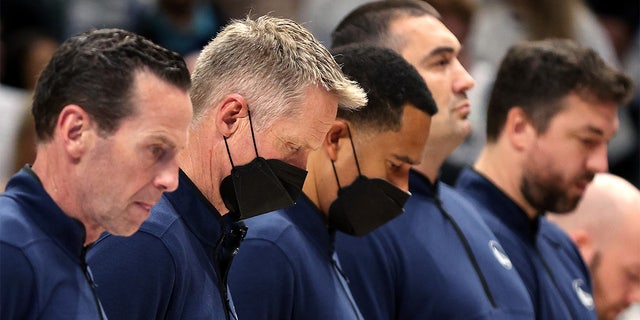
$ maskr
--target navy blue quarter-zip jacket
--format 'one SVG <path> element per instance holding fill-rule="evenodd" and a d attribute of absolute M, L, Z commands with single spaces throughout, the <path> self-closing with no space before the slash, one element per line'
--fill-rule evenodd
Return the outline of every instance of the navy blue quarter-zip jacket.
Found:
<path fill-rule="evenodd" d="M 186 175 L 180 170 L 179 185 L 176 191 L 164 194 L 158 204 L 153 207 L 151 215 L 132 237 L 121 237 L 105 234 L 95 244 L 88 254 L 88 261 L 94 272 L 95 280 L 98 285 L 97 291 L 107 313 L 113 319 L 220 319 L 224 320 L 237 318 L 226 285 L 226 276 L 231 259 L 243 236 L 233 239 L 243 229 L 235 229 L 238 225 L 229 214 L 222 216 L 206 199 Z"/>
<path fill-rule="evenodd" d="M 7 186 L 6 192 L 0 195 L 0 318 L 5 319 L 76 319 L 81 320 L 106 318 L 93 291 L 91 273 L 85 262 L 86 249 L 84 245 L 86 233 L 83 225 L 78 221 L 66 215 L 46 192 L 34 172 L 27 166 L 11 178 Z"/>
<path fill-rule="evenodd" d="M 334 251 L 334 233 L 326 228 L 324 216 L 319 210 L 307 197 L 302 195 L 293 206 L 266 214 L 247 219 L 248 233 L 240 251 L 233 263 L 229 277 L 229 286 L 233 295 L 238 314 L 241 319 L 259 320 L 263 319 L 280 320 L 295 319 L 316 320 L 339 319 L 363 319 L 354 302 Z"/>
<path fill-rule="evenodd" d="M 569 319 L 580 320 L 597 319 L 592 294 L 592 286 L 588 270 L 582 259 L 576 246 L 566 234 L 541 214 L 531 220 L 524 211 L 503 192 L 485 177 L 470 168 L 465 168 L 457 180 L 456 187 L 460 192 L 473 201 L 487 223 L 503 246 L 521 277 L 528 291 L 536 312 L 536 319 Z"/>
<path fill-rule="evenodd" d="M 355 297 L 366 319 L 534 319 L 533 308 L 523 284 L 497 239 L 484 223 L 472 205 L 450 187 L 438 181 L 434 186 L 424 175 L 412 170 L 409 179 L 409 189 L 412 195 L 406 204 L 404 213 L 370 234 L 360 238 L 339 233 L 336 240 L 336 246 Z"/>

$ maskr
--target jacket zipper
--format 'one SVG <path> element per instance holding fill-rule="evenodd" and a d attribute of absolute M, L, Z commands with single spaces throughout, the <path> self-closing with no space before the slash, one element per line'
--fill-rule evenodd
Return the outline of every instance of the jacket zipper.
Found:
<path fill-rule="evenodd" d="M 97 286 L 94 281 L 93 277 L 86 261 L 86 257 L 87 247 L 83 247 L 81 254 L 81 264 L 84 275 L 89 284 L 94 301 L 97 307 L 100 319 L 103 320 L 105 319 L 104 312 L 96 292 L 96 288 Z"/>
<path fill-rule="evenodd" d="M 535 251 L 544 267 L 551 280 L 551 281 L 559 294 L 562 300 L 565 304 L 570 315 L 571 315 L 572 319 L 580 319 L 574 315 L 572 311 L 571 305 L 567 300 L 567 299 L 563 293 L 560 289 L 554 276 L 548 264 L 538 249 L 534 244 L 535 250 Z"/>
<path fill-rule="evenodd" d="M 221 236 L 214 251 L 214 267 L 218 278 L 219 286 L 222 302 L 225 307 L 225 315 L 227 320 L 230 320 L 231 316 L 236 320 L 237 320 L 237 316 L 233 311 L 231 307 L 231 303 L 229 298 L 227 280 L 228 282 L 228 274 L 233 258 L 237 254 L 241 242 L 247 234 L 247 228 L 243 221 L 238 221 L 231 224 L 228 233 L 225 222 L 221 222 Z"/>
<path fill-rule="evenodd" d="M 444 208 L 442 204 L 441 200 L 437 194 L 434 194 L 434 199 L 436 204 L 438 208 L 444 216 L 450 222 L 454 229 L 464 248 L 466 253 L 469 258 L 476 273 L 481 283 L 486 296 L 494 309 L 498 307 L 493 296 L 489 288 L 488 283 L 486 279 L 481 271 L 478 263 L 471 249 L 470 245 L 468 241 L 461 230 L 459 226 L 446 210 Z"/>

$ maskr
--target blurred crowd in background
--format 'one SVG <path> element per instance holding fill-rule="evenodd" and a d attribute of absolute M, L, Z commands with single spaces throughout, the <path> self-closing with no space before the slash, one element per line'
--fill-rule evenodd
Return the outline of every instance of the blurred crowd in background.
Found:
<path fill-rule="evenodd" d="M 118 27 L 138 33 L 165 47 L 180 53 L 191 67 L 200 50 L 230 19 L 267 14 L 291 18 L 302 23 L 323 43 L 329 47 L 330 32 L 347 13 L 368 0 L 114 0 L 106 1 L 84 0 L 1 0 L 0 5 L 0 186 L 4 191 L 4 185 L 10 176 L 26 163 L 31 163 L 35 155 L 35 137 L 30 112 L 30 93 L 33 89 L 38 75 L 60 43 L 74 34 L 97 27 Z M 476 86 L 471 92 L 473 133 L 461 147 L 449 158 L 441 174 L 444 181 L 452 184 L 461 166 L 473 164 L 484 142 L 485 104 L 498 64 L 510 46 L 519 41 L 557 37 L 574 39 L 595 49 L 609 63 L 622 69 L 634 80 L 636 88 L 635 99 L 627 106 L 619 110 L 620 125 L 617 135 L 609 144 L 609 171 L 640 187 L 640 37 L 639 31 L 640 1 L 613 0 L 429 0 L 442 15 L 442 20 L 462 42 L 464 49 L 461 60 L 476 81 Z"/>
<path fill-rule="evenodd" d="M 330 45 L 330 32 L 346 13 L 368 0 L 122 0 L 103 1 L 82 0 L 1 0 L 0 6 L 0 183 L 2 187 L 10 175 L 34 157 L 34 137 L 29 112 L 30 92 L 34 87 L 38 74 L 60 42 L 74 34 L 97 27 L 118 27 L 138 33 L 163 46 L 182 54 L 189 66 L 193 64 L 201 48 L 231 19 L 267 14 L 291 18 L 302 23 L 324 44 Z M 640 127 L 639 101 L 640 65 L 639 2 L 622 0 L 431 0 L 430 3 L 440 11 L 443 21 L 463 43 L 464 51 L 461 60 L 477 82 L 471 93 L 473 133 L 467 140 L 449 159 L 443 169 L 442 180 L 453 184 L 460 168 L 474 162 L 484 141 L 485 105 L 496 68 L 508 47 L 519 41 L 558 37 L 575 39 L 596 49 L 607 61 L 628 73 L 636 83 L 636 97 L 627 108 L 620 108 L 620 130 L 609 146 L 610 172 L 621 176 L 640 187 Z"/>

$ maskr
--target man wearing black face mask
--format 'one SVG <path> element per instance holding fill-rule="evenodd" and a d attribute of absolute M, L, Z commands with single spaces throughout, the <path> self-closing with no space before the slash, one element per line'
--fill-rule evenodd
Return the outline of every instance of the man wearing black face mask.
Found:
<path fill-rule="evenodd" d="M 431 116 L 436 112 L 435 104 L 427 87 L 417 71 L 400 56 L 387 49 L 362 46 L 337 48 L 333 53 L 347 75 L 360 84 L 368 94 L 368 105 L 357 111 L 338 111 L 338 117 L 333 123 L 320 148 L 310 154 L 308 165 L 309 172 L 303 188 L 304 193 L 294 206 L 246 220 L 249 231 L 241 249 L 231 268 L 229 282 L 239 317 L 249 319 L 361 319 L 362 315 L 353 299 L 333 248 L 333 238 L 336 230 L 358 235 L 366 234 L 400 214 L 408 196 L 408 173 L 411 166 L 419 162 L 428 136 Z"/>
<path fill-rule="evenodd" d="M 363 238 L 339 233 L 336 237 L 336 250 L 341 258 L 344 271 L 350 276 L 352 293 L 367 320 L 478 319 L 533 319 L 533 309 L 523 284 L 494 234 L 489 229 L 473 206 L 450 187 L 439 180 L 438 173 L 446 158 L 464 141 L 471 129 L 469 120 L 470 104 L 466 94 L 474 85 L 474 81 L 458 60 L 461 47 L 455 36 L 442 22 L 437 11 L 423 0 L 380 1 L 366 3 L 355 9 L 340 22 L 332 34 L 334 46 L 363 41 L 390 48 L 399 53 L 417 68 L 429 87 L 439 110 L 432 120 L 429 137 L 421 164 L 413 167 L 409 175 L 409 189 L 412 195 L 405 205 L 406 213 Z"/>
<path fill-rule="evenodd" d="M 356 83 L 347 79 L 329 52 L 305 29 L 291 20 L 265 17 L 254 20 L 248 19 L 231 23 L 203 49 L 192 75 L 191 99 L 194 107 L 194 119 L 189 132 L 191 144 L 177 156 L 180 167 L 179 188 L 163 196 L 139 231 L 130 238 L 122 238 L 106 235 L 97 241 L 88 258 L 98 285 L 97 291 L 109 318 L 118 319 L 237 319 L 226 285 L 227 271 L 247 229 L 238 218 L 257 215 L 293 204 L 304 180 L 307 157 L 310 151 L 318 148 L 335 117 L 338 108 L 353 109 L 366 103 L 366 95 Z"/>

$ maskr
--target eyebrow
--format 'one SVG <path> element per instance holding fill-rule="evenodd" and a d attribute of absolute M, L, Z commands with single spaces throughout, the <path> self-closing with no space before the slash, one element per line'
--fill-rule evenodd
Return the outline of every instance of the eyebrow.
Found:
<path fill-rule="evenodd" d="M 442 47 L 437 47 L 428 54 L 429 57 L 447 53 L 454 53 L 455 51 L 453 47 L 446 47 L 440 46 Z"/>
<path fill-rule="evenodd" d="M 149 140 L 157 142 L 159 142 L 165 145 L 169 148 L 174 150 L 178 149 L 177 148 L 176 144 L 172 141 L 171 141 L 164 136 L 160 135 L 153 135 L 149 137 Z"/>
<path fill-rule="evenodd" d="M 586 127 L 583 127 L 581 131 L 587 131 L 590 133 L 592 133 L 600 136 L 604 136 L 604 132 L 599 128 L 595 127 L 591 125 L 587 125 Z"/>
<path fill-rule="evenodd" d="M 421 63 L 423 63 L 432 58 L 443 54 L 451 54 L 455 53 L 455 49 L 453 47 L 445 46 L 441 46 L 435 48 L 431 51 L 425 56 L 421 59 Z"/>
<path fill-rule="evenodd" d="M 403 156 L 395 154 L 391 155 L 396 158 L 396 159 L 409 164 L 412 165 L 418 164 L 416 163 L 419 161 L 414 160 L 407 156 Z"/>

